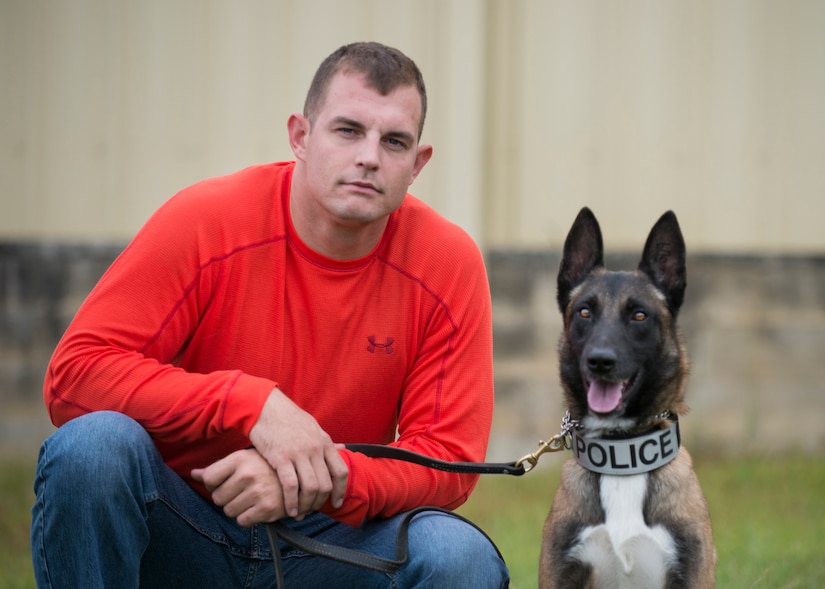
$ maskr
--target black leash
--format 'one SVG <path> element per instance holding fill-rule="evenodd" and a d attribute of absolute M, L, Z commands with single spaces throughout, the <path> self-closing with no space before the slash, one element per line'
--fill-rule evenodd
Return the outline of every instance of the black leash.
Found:
<path fill-rule="evenodd" d="M 487 534 L 472 522 L 448 510 L 435 507 L 424 506 L 412 510 L 404 515 L 397 530 L 395 559 L 385 559 L 365 552 L 321 542 L 297 532 L 280 522 L 266 523 L 276 573 L 277 589 L 284 589 L 284 583 L 279 541 L 284 542 L 304 552 L 376 571 L 388 573 L 394 572 L 408 560 L 408 527 L 414 516 L 427 511 L 447 513 L 473 526 L 487 538 L 501 557 L 501 553 Z M 521 476 L 535 467 L 540 456 L 545 453 L 572 449 L 571 441 L 574 431 L 581 425 L 572 419 L 568 410 L 562 421 L 561 432 L 546 442 L 541 440 L 536 451 L 510 463 L 448 462 L 392 446 L 368 444 L 348 444 L 344 446 L 349 450 L 361 453 L 369 457 L 400 460 L 442 471 L 467 474 L 502 474 Z M 653 419 L 677 418 L 669 410 L 654 417 Z M 676 432 L 678 448 L 678 421 Z"/>
<path fill-rule="evenodd" d="M 282 541 L 308 554 L 324 557 L 335 561 L 385 573 L 394 573 L 408 560 L 408 529 L 412 519 L 421 513 L 444 513 L 461 520 L 475 528 L 484 535 L 496 550 L 499 557 L 503 558 L 498 548 L 488 535 L 470 520 L 443 508 L 423 506 L 405 513 L 397 529 L 395 559 L 387 559 L 365 552 L 322 542 L 295 531 L 278 521 L 266 524 L 267 532 L 271 546 L 276 574 L 276 588 L 284 589 L 283 569 L 278 541 Z"/>
<path fill-rule="evenodd" d="M 275 568 L 277 588 L 284 589 L 283 569 L 279 545 L 280 540 L 306 553 L 380 572 L 393 573 L 408 560 L 408 527 L 414 516 L 426 511 L 446 513 L 468 523 L 480 531 L 493 545 L 500 556 L 497 546 L 487 534 L 472 522 L 448 510 L 435 507 L 424 506 L 411 510 L 404 515 L 397 530 L 395 559 L 386 559 L 366 552 L 321 542 L 293 530 L 279 521 L 266 524 Z M 555 451 L 565 448 L 565 442 L 560 436 L 556 436 L 549 442 L 541 442 L 539 450 L 511 463 L 449 462 L 390 446 L 367 444 L 347 444 L 346 448 L 370 457 L 400 460 L 443 471 L 464 474 L 502 474 L 520 476 L 531 470 L 536 464 L 539 456 L 546 451 Z"/>
<path fill-rule="evenodd" d="M 454 473 L 473 474 L 503 474 L 519 476 L 524 474 L 530 469 L 523 464 L 528 458 L 508 463 L 447 462 L 410 451 L 391 446 L 367 444 L 347 444 L 346 449 L 374 458 L 385 458 L 406 461 L 433 469 Z"/>

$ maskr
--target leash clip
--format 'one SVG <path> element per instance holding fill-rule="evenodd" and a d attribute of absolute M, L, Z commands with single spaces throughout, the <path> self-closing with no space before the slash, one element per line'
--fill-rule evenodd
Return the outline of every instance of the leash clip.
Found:
<path fill-rule="evenodd" d="M 546 452 L 556 452 L 571 448 L 568 434 L 557 434 L 548 441 L 540 441 L 538 449 L 534 452 L 527 455 L 516 461 L 515 466 L 523 468 L 525 473 L 529 472 L 537 465 L 539 457 Z"/>
<path fill-rule="evenodd" d="M 548 442 L 540 441 L 538 449 L 534 452 L 527 455 L 515 462 L 515 468 L 523 468 L 525 473 L 529 472 L 537 465 L 539 457 L 546 452 L 555 452 L 572 449 L 572 440 L 571 431 L 581 426 L 577 420 L 572 419 L 568 410 L 562 420 L 561 427 L 561 432 L 552 437 Z"/>

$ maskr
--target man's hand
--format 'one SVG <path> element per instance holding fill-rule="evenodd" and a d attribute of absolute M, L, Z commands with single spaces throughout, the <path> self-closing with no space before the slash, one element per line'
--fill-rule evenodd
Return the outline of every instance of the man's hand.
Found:
<path fill-rule="evenodd" d="M 191 474 L 194 479 L 204 484 L 212 495 L 213 502 L 224 509 L 226 515 L 236 519 L 241 526 L 249 527 L 258 523 L 275 521 L 286 516 L 281 487 L 275 472 L 255 448 L 237 451 L 203 469 L 194 469 Z"/>
<path fill-rule="evenodd" d="M 298 518 L 320 509 L 329 497 L 334 508 L 340 507 L 345 496 L 348 473 L 346 464 L 337 452 L 339 448 L 311 415 L 297 406 L 276 387 L 270 394 L 256 423 L 250 431 L 249 438 L 257 450 L 265 459 L 275 472 L 282 491 L 283 506 L 288 516 Z"/>

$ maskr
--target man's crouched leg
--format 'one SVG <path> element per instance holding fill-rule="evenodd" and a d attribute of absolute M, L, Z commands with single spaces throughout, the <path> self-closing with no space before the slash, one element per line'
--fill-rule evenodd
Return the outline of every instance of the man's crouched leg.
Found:
<path fill-rule="evenodd" d="M 286 586 L 308 589 L 343 588 L 407 589 L 440 587 L 478 589 L 501 589 L 509 586 L 509 572 L 496 547 L 482 532 L 469 523 L 450 514 L 433 510 L 420 513 L 414 516 L 408 528 L 408 561 L 393 573 L 382 573 L 316 556 L 311 556 L 282 543 L 281 548 Z M 395 559 L 397 529 L 405 514 L 400 514 L 391 518 L 371 520 L 356 528 L 335 521 L 322 514 L 313 514 L 301 521 L 283 520 L 288 526 L 321 542 L 367 552 L 386 559 Z"/>

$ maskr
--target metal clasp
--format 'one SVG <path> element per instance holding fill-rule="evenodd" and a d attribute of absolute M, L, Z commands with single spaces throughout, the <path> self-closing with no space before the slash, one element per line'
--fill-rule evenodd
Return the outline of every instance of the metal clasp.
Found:
<path fill-rule="evenodd" d="M 561 432 L 552 437 L 548 442 L 540 441 L 538 449 L 534 452 L 523 457 L 515 462 L 515 467 L 522 467 L 526 473 L 532 470 L 537 464 L 539 457 L 546 452 L 555 452 L 572 449 L 572 440 L 571 431 L 580 427 L 579 421 L 571 418 L 570 412 L 568 410 L 562 419 L 561 428 Z"/>
<path fill-rule="evenodd" d="M 539 457 L 546 452 L 556 452 L 564 450 L 570 447 L 570 443 L 568 439 L 568 434 L 561 433 L 554 436 L 548 441 L 540 441 L 538 449 L 534 452 L 527 455 L 516 461 L 515 466 L 524 468 L 525 473 L 529 472 L 537 465 Z"/>

